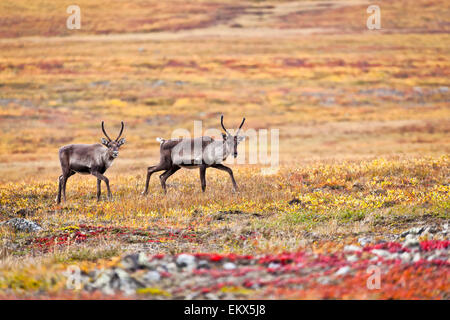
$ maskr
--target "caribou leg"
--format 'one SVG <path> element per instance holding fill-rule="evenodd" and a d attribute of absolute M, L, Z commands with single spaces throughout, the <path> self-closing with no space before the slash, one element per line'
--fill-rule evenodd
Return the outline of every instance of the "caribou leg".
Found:
<path fill-rule="evenodd" d="M 213 167 L 226 172 L 229 173 L 230 176 L 232 181 L 234 191 L 237 191 L 238 189 L 233 173 L 232 169 L 224 165 L 220 164 L 215 164 L 211 166 Z"/>
<path fill-rule="evenodd" d="M 108 197 L 110 199 L 112 199 L 112 195 L 109 184 L 109 179 L 107 177 L 100 173 L 96 171 L 90 173 L 95 176 L 99 180 L 104 181 L 107 187 Z"/>
<path fill-rule="evenodd" d="M 200 165 L 200 176 L 202 192 L 205 192 L 206 188 L 206 167 L 207 169 L 206 165 L 202 165 L 201 167 Z"/>
<path fill-rule="evenodd" d="M 147 175 L 145 189 L 142 195 L 146 195 L 148 194 L 149 182 L 152 174 L 155 172 L 166 170 L 168 170 L 171 168 L 168 164 L 162 163 L 161 163 L 156 166 L 152 166 L 147 169 L 148 170 Z"/>
<path fill-rule="evenodd" d="M 100 201 L 101 191 L 101 180 L 97 178 L 97 201 Z"/>
<path fill-rule="evenodd" d="M 161 185 L 165 193 L 166 193 L 166 180 L 177 171 L 182 167 L 178 166 L 172 166 L 172 168 L 166 171 L 162 174 L 160 176 Z"/>
<path fill-rule="evenodd" d="M 59 181 L 59 186 L 57 202 L 59 204 L 61 201 L 61 192 L 62 190 L 63 201 L 66 202 L 66 184 L 69 177 L 75 174 L 75 172 L 73 171 L 69 171 L 68 173 L 64 173 L 60 176 Z"/>
<path fill-rule="evenodd" d="M 58 194 L 56 200 L 57 204 L 60 204 L 61 202 L 61 197 L 62 185 L 62 181 L 63 175 L 61 175 L 60 177 L 59 175 L 58 182 Z"/>

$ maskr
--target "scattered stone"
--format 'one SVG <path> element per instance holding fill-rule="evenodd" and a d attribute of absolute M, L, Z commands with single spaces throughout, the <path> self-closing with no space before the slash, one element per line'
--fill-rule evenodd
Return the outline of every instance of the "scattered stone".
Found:
<path fill-rule="evenodd" d="M 208 262 L 209 261 L 203 260 L 202 260 L 198 262 L 197 268 L 200 269 L 210 269 L 211 267 Z"/>
<path fill-rule="evenodd" d="M 173 273 L 177 271 L 177 265 L 175 263 L 171 262 L 171 263 L 166 264 L 168 265 L 162 266 L 166 268 L 167 272 Z"/>
<path fill-rule="evenodd" d="M 156 271 L 148 271 L 143 278 L 144 281 L 149 282 L 158 282 L 161 278 L 160 273 Z"/>
<path fill-rule="evenodd" d="M 194 266 L 196 258 L 194 256 L 186 254 L 182 254 L 177 257 L 176 262 L 177 266 L 181 268 L 187 267 L 189 268 Z"/>
<path fill-rule="evenodd" d="M 138 266 L 142 268 L 146 268 L 150 269 L 154 266 L 151 262 L 148 257 L 144 252 L 140 252 L 138 255 L 137 262 Z"/>
<path fill-rule="evenodd" d="M 420 247 L 420 242 L 415 238 L 407 238 L 405 242 L 403 243 L 403 247 L 413 249 L 417 248 L 416 249 Z"/>
<path fill-rule="evenodd" d="M 361 252 L 362 250 L 361 248 L 355 245 L 348 245 L 344 247 L 344 252 Z"/>
<path fill-rule="evenodd" d="M 415 227 L 417 228 L 413 228 L 406 231 L 401 234 L 402 237 L 407 237 L 409 235 L 413 235 L 417 236 L 421 234 L 425 229 L 425 227 Z"/>
<path fill-rule="evenodd" d="M 0 223 L 0 225 L 5 225 L 11 227 L 17 232 L 17 231 L 24 232 L 38 232 L 44 229 L 38 224 L 32 221 L 26 219 L 18 218 L 14 218 L 7 221 Z"/>
<path fill-rule="evenodd" d="M 321 284 L 323 285 L 327 285 L 331 283 L 332 282 L 330 278 L 328 277 L 325 276 L 317 278 L 317 280 L 316 281 Z"/>
<path fill-rule="evenodd" d="M 358 256 L 356 255 L 350 255 L 346 257 L 346 260 L 349 262 L 355 262 L 359 260 Z"/>
<path fill-rule="evenodd" d="M 386 250 L 378 249 L 373 249 L 371 252 L 376 255 L 380 257 L 386 258 L 387 259 L 391 259 L 392 256 L 390 252 Z"/>
<path fill-rule="evenodd" d="M 403 263 L 409 263 L 411 260 L 411 255 L 407 252 L 405 252 L 400 255 L 400 259 L 401 259 Z"/>
<path fill-rule="evenodd" d="M 268 266 L 268 268 L 270 268 L 275 269 L 280 267 L 281 265 L 278 263 L 271 262 Z"/>
<path fill-rule="evenodd" d="M 358 243 L 362 246 L 364 247 L 365 246 L 368 244 L 373 242 L 373 239 L 368 237 L 362 237 L 358 239 Z"/>
<path fill-rule="evenodd" d="M 138 261 L 138 254 L 131 254 L 124 257 L 121 262 L 122 267 L 128 270 L 134 271 L 138 269 L 139 268 Z"/>
<path fill-rule="evenodd" d="M 228 262 L 224 264 L 223 267 L 226 270 L 231 270 L 236 269 L 236 265 L 234 263 Z"/>
<path fill-rule="evenodd" d="M 343 266 L 345 267 L 341 267 L 335 274 L 335 276 L 339 276 L 348 274 L 350 271 L 352 269 L 348 266 Z"/>

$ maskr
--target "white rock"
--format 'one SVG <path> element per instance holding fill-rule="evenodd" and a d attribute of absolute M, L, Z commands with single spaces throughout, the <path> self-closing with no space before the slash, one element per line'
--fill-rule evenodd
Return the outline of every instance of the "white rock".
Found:
<path fill-rule="evenodd" d="M 409 263 L 411 260 L 411 255 L 407 252 L 405 252 L 400 255 L 400 259 L 401 259 L 403 263 Z"/>
<path fill-rule="evenodd" d="M 413 258 L 413 262 L 418 262 L 421 258 L 421 256 L 419 252 L 415 253 Z"/>
<path fill-rule="evenodd" d="M 344 247 L 344 252 L 360 252 L 362 251 L 361 247 L 354 245 L 348 245 Z"/>
<path fill-rule="evenodd" d="M 280 264 L 278 263 L 271 262 L 268 266 L 268 268 L 273 268 L 273 269 L 281 267 L 280 266 Z"/>
<path fill-rule="evenodd" d="M 370 238 L 364 237 L 362 237 L 358 239 L 358 243 L 362 246 L 364 246 L 372 242 L 373 240 Z"/>
<path fill-rule="evenodd" d="M 140 267 L 144 267 L 149 268 L 153 266 L 149 258 L 144 252 L 140 252 L 138 255 L 137 262 Z"/>
<path fill-rule="evenodd" d="M 349 262 L 354 262 L 358 261 L 358 256 L 356 255 L 350 255 L 346 257 L 346 260 Z"/>
<path fill-rule="evenodd" d="M 324 277 L 320 277 L 316 279 L 317 282 L 321 284 L 326 285 L 331 283 L 331 279 L 329 277 L 323 276 Z"/>
<path fill-rule="evenodd" d="M 390 257 L 391 259 L 391 253 L 389 251 L 380 249 L 373 249 L 371 252 L 376 255 L 381 257 L 389 259 Z"/>
<path fill-rule="evenodd" d="M 177 267 L 175 263 L 171 262 L 172 263 L 168 263 L 166 266 L 167 271 L 171 273 L 173 273 L 177 271 Z"/>
<path fill-rule="evenodd" d="M 406 240 L 403 244 L 403 247 L 410 248 L 418 248 L 420 245 L 419 241 L 417 239 L 409 238 L 408 240 L 408 236 Z"/>
<path fill-rule="evenodd" d="M 223 267 L 226 270 L 231 270 L 236 269 L 236 265 L 234 263 L 228 262 L 224 264 Z"/>
<path fill-rule="evenodd" d="M 144 279 L 145 281 L 154 282 L 158 282 L 161 278 L 160 274 L 156 271 L 150 271 L 145 274 Z"/>
<path fill-rule="evenodd" d="M 345 275 L 349 273 L 351 269 L 349 266 L 345 266 L 343 267 L 342 267 L 338 270 L 336 271 L 335 276 Z"/>
<path fill-rule="evenodd" d="M 15 229 L 15 231 L 30 232 L 38 232 L 42 230 L 42 227 L 38 224 L 32 221 L 26 219 L 18 218 L 14 218 L 7 221 L 0 223 L 0 225 L 6 225 L 11 227 Z"/>
<path fill-rule="evenodd" d="M 195 263 L 196 258 L 194 256 L 186 254 L 182 254 L 178 256 L 176 260 L 177 265 L 181 267 L 192 267 Z"/>

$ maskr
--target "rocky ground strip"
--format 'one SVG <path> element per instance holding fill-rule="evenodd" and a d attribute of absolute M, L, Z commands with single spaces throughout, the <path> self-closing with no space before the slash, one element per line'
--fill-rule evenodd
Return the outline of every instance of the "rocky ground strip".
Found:
<path fill-rule="evenodd" d="M 99 291 L 107 295 L 122 293 L 126 295 L 148 297 L 162 299 L 236 299 L 281 297 L 302 298 L 433 298 L 449 299 L 450 289 L 450 240 L 432 240 L 418 241 L 418 235 L 424 231 L 416 228 L 409 231 L 403 241 L 369 244 L 365 246 L 347 245 L 339 252 L 326 254 L 303 251 L 271 255 L 258 256 L 227 254 L 210 254 L 148 255 L 143 252 L 126 255 L 114 266 L 108 269 L 97 269 L 81 273 L 82 290 L 90 292 Z M 378 271 L 380 275 L 379 288 L 376 280 L 373 276 Z M 420 286 L 417 281 L 423 282 Z"/>

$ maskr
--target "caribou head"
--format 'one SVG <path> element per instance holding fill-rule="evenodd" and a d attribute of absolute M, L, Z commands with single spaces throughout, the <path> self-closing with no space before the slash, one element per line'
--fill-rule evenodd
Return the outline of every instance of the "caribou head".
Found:
<path fill-rule="evenodd" d="M 121 128 L 120 132 L 118 136 L 115 140 L 112 140 L 108 135 L 104 127 L 104 121 L 102 121 L 102 130 L 107 139 L 103 138 L 101 138 L 101 143 L 108 148 L 108 155 L 112 158 L 117 158 L 119 154 L 119 149 L 125 142 L 125 138 L 122 138 L 119 140 L 122 134 L 124 129 L 124 124 L 122 120 L 121 124 Z"/>
<path fill-rule="evenodd" d="M 225 133 L 222 133 L 222 136 L 227 149 L 230 152 L 226 154 L 233 154 L 233 157 L 236 158 L 238 154 L 237 151 L 237 147 L 239 143 L 245 139 L 245 136 L 239 136 L 239 133 L 245 121 L 244 117 L 240 125 L 235 134 L 235 135 L 230 134 L 225 127 L 223 123 L 223 114 L 221 117 L 221 125 Z"/>

